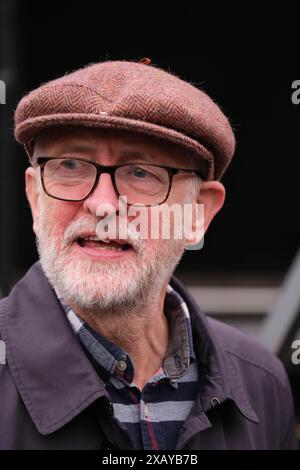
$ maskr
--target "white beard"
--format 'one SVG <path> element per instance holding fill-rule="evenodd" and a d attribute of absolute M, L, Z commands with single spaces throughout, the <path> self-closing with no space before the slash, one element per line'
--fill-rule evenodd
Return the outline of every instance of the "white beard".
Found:
<path fill-rule="evenodd" d="M 43 202 L 41 200 L 39 224 L 39 232 L 37 236 L 37 246 L 42 267 L 49 281 L 59 298 L 72 305 L 99 314 L 107 312 L 128 313 L 148 305 L 151 299 L 157 298 L 163 285 L 169 280 L 184 251 L 184 246 L 182 240 L 135 240 L 128 235 L 128 241 L 135 250 L 132 257 L 122 260 L 103 260 L 80 259 L 73 249 L 71 241 L 80 234 L 88 231 L 95 232 L 98 221 L 92 215 L 83 217 L 79 220 L 73 222 L 64 230 L 50 223 L 47 217 Z"/>

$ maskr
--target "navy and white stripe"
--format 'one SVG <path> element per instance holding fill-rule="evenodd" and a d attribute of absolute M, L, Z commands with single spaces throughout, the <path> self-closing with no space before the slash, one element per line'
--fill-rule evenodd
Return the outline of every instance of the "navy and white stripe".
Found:
<path fill-rule="evenodd" d="M 181 426 L 190 412 L 196 398 L 198 385 L 198 376 L 197 363 L 194 350 L 191 324 L 189 312 L 186 304 L 180 295 L 169 285 L 165 296 L 164 312 L 168 320 L 171 341 L 168 346 L 166 356 L 161 367 L 150 379 L 142 391 L 134 384 L 134 367 L 129 355 L 120 348 L 84 323 L 69 306 L 62 304 L 70 323 L 83 345 L 105 373 L 102 378 L 106 383 L 106 387 L 113 404 L 115 417 L 126 426 L 133 445 L 137 449 L 175 449 L 176 444 Z M 120 361 L 125 362 L 125 370 L 120 370 Z"/>

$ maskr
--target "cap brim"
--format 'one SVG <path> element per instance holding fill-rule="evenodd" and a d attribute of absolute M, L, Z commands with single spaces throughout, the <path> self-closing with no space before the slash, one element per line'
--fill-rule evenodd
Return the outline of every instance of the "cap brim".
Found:
<path fill-rule="evenodd" d="M 194 139 L 187 136 L 173 129 L 165 127 L 144 121 L 135 120 L 124 117 L 118 117 L 105 114 L 97 114 L 63 113 L 44 116 L 40 116 L 29 119 L 16 126 L 15 133 L 16 138 L 19 143 L 26 145 L 36 137 L 38 133 L 47 128 L 59 126 L 82 126 L 95 128 L 116 129 L 127 131 L 133 131 L 160 138 L 181 146 L 195 153 L 207 163 L 207 172 L 205 179 L 209 180 L 217 178 L 214 174 L 214 161 L 212 153 L 203 145 Z M 203 132 L 203 141 L 206 140 L 205 132 Z"/>

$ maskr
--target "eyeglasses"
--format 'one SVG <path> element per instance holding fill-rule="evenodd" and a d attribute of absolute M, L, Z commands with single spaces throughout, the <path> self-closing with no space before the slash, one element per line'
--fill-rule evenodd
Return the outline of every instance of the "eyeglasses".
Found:
<path fill-rule="evenodd" d="M 174 175 L 183 172 L 193 173 L 201 176 L 198 170 L 176 168 L 165 166 L 151 164 L 135 163 L 129 163 L 111 166 L 100 165 L 92 161 L 76 158 L 42 157 L 37 157 L 37 163 L 41 169 L 41 176 L 42 186 L 46 194 L 53 198 L 65 201 L 79 202 L 84 200 L 89 197 L 96 187 L 98 183 L 100 175 L 104 173 L 110 174 L 113 186 L 119 197 L 126 196 L 128 205 L 141 205 L 148 206 L 161 204 L 167 200 L 170 192 Z"/>

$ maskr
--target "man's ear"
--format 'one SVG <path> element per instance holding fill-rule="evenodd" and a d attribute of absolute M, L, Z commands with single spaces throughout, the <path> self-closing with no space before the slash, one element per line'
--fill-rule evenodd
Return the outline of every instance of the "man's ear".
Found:
<path fill-rule="evenodd" d="M 36 235 L 37 235 L 39 227 L 39 201 L 40 193 L 38 189 L 36 181 L 37 175 L 37 170 L 32 167 L 28 167 L 25 173 L 25 186 L 27 198 L 30 205 L 31 210 L 33 219 L 33 229 Z"/>
<path fill-rule="evenodd" d="M 225 198 L 226 193 L 225 188 L 221 182 L 217 181 L 204 181 L 201 185 L 199 193 L 197 198 L 197 202 L 204 205 L 204 234 L 215 216 L 223 206 Z"/>
<path fill-rule="evenodd" d="M 202 248 L 204 241 L 204 235 L 214 217 L 224 204 L 225 196 L 225 187 L 218 181 L 202 181 L 197 198 L 194 202 L 193 220 L 191 226 L 191 232 L 187 234 L 186 241 L 187 249 L 198 249 Z"/>

